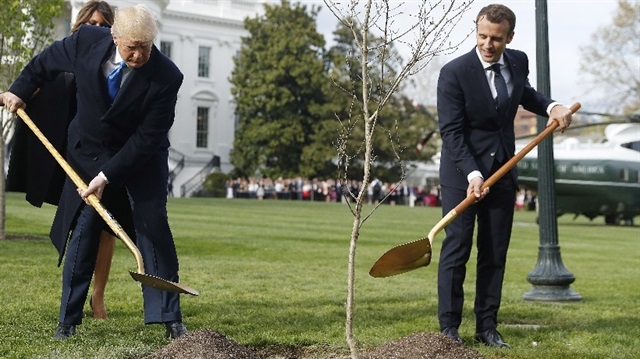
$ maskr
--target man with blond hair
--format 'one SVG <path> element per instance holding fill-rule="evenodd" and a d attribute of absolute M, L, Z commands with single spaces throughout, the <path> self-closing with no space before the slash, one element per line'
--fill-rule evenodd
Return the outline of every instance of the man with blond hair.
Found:
<path fill-rule="evenodd" d="M 179 282 L 177 254 L 167 217 L 168 133 L 174 120 L 177 95 L 184 76 L 173 62 L 162 54 L 153 44 L 159 30 L 155 18 L 143 5 L 117 10 L 112 29 L 86 25 L 68 37 L 55 43 L 31 60 L 7 92 L 1 95 L 5 107 L 12 113 L 23 107 L 35 90 L 62 72 L 74 73 L 76 80 L 77 112 L 68 128 L 67 160 L 83 179 L 90 180 L 87 190 L 76 189 L 71 180 L 66 180 L 50 235 L 52 240 L 63 248 L 64 263 L 59 321 L 53 338 L 66 339 L 75 334 L 77 325 L 82 323 L 83 308 L 87 297 L 98 248 L 97 238 L 105 225 L 99 214 L 88 202 L 88 196 L 94 193 L 117 218 L 124 202 L 133 213 L 136 243 L 143 257 L 146 273 L 170 281 Z M 182 320 L 179 295 L 142 285 L 145 324 L 161 323 L 165 325 L 167 338 L 177 338 L 187 332 Z"/>

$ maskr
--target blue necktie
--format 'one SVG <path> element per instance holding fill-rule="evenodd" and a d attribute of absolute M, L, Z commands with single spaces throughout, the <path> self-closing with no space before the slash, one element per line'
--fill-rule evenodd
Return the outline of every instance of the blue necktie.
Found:
<path fill-rule="evenodd" d="M 500 112 L 505 110 L 507 106 L 509 101 L 509 97 L 506 82 L 503 76 L 502 76 L 499 63 L 494 63 L 491 67 L 495 74 L 494 78 L 494 82 L 497 92 L 497 100 L 496 107 Z"/>
<path fill-rule="evenodd" d="M 126 66 L 126 62 L 122 61 L 108 76 L 107 80 L 108 84 L 108 92 L 112 102 L 115 98 L 119 90 L 121 84 L 122 78 L 123 70 Z"/>

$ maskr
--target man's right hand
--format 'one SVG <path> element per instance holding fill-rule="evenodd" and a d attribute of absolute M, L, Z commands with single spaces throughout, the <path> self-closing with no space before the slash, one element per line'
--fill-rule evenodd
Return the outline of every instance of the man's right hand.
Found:
<path fill-rule="evenodd" d="M 97 175 L 88 185 L 84 191 L 79 188 L 78 187 L 77 191 L 80 196 L 85 203 L 90 205 L 89 196 L 93 193 L 100 200 L 106 186 L 108 182 L 103 176 Z"/>

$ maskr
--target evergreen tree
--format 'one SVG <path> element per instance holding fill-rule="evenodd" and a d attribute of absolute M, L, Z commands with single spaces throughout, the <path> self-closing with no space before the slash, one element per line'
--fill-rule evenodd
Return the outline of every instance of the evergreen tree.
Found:
<path fill-rule="evenodd" d="M 235 66 L 230 79 L 239 123 L 230 157 L 238 175 L 251 176 L 260 174 L 274 178 L 280 176 L 291 177 L 310 172 L 301 165 L 303 149 L 311 142 L 319 120 L 318 107 L 324 103 L 324 88 L 327 84 L 322 57 L 325 43 L 323 36 L 316 31 L 316 18 L 319 7 L 313 7 L 307 13 L 307 7 L 299 4 L 292 5 L 286 0 L 282 0 L 281 5 L 265 5 L 265 15 L 244 21 L 249 36 L 243 38 L 240 52 L 234 60 Z"/>

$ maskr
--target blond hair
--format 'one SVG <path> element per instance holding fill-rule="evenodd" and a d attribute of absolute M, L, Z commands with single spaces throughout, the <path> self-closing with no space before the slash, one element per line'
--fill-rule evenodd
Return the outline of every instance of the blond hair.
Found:
<path fill-rule="evenodd" d="M 134 6 L 116 10 L 115 19 L 112 28 L 112 35 L 117 38 L 121 38 L 136 42 L 153 42 L 159 31 L 157 22 L 155 18 L 147 8 L 143 5 L 139 4 Z"/>

